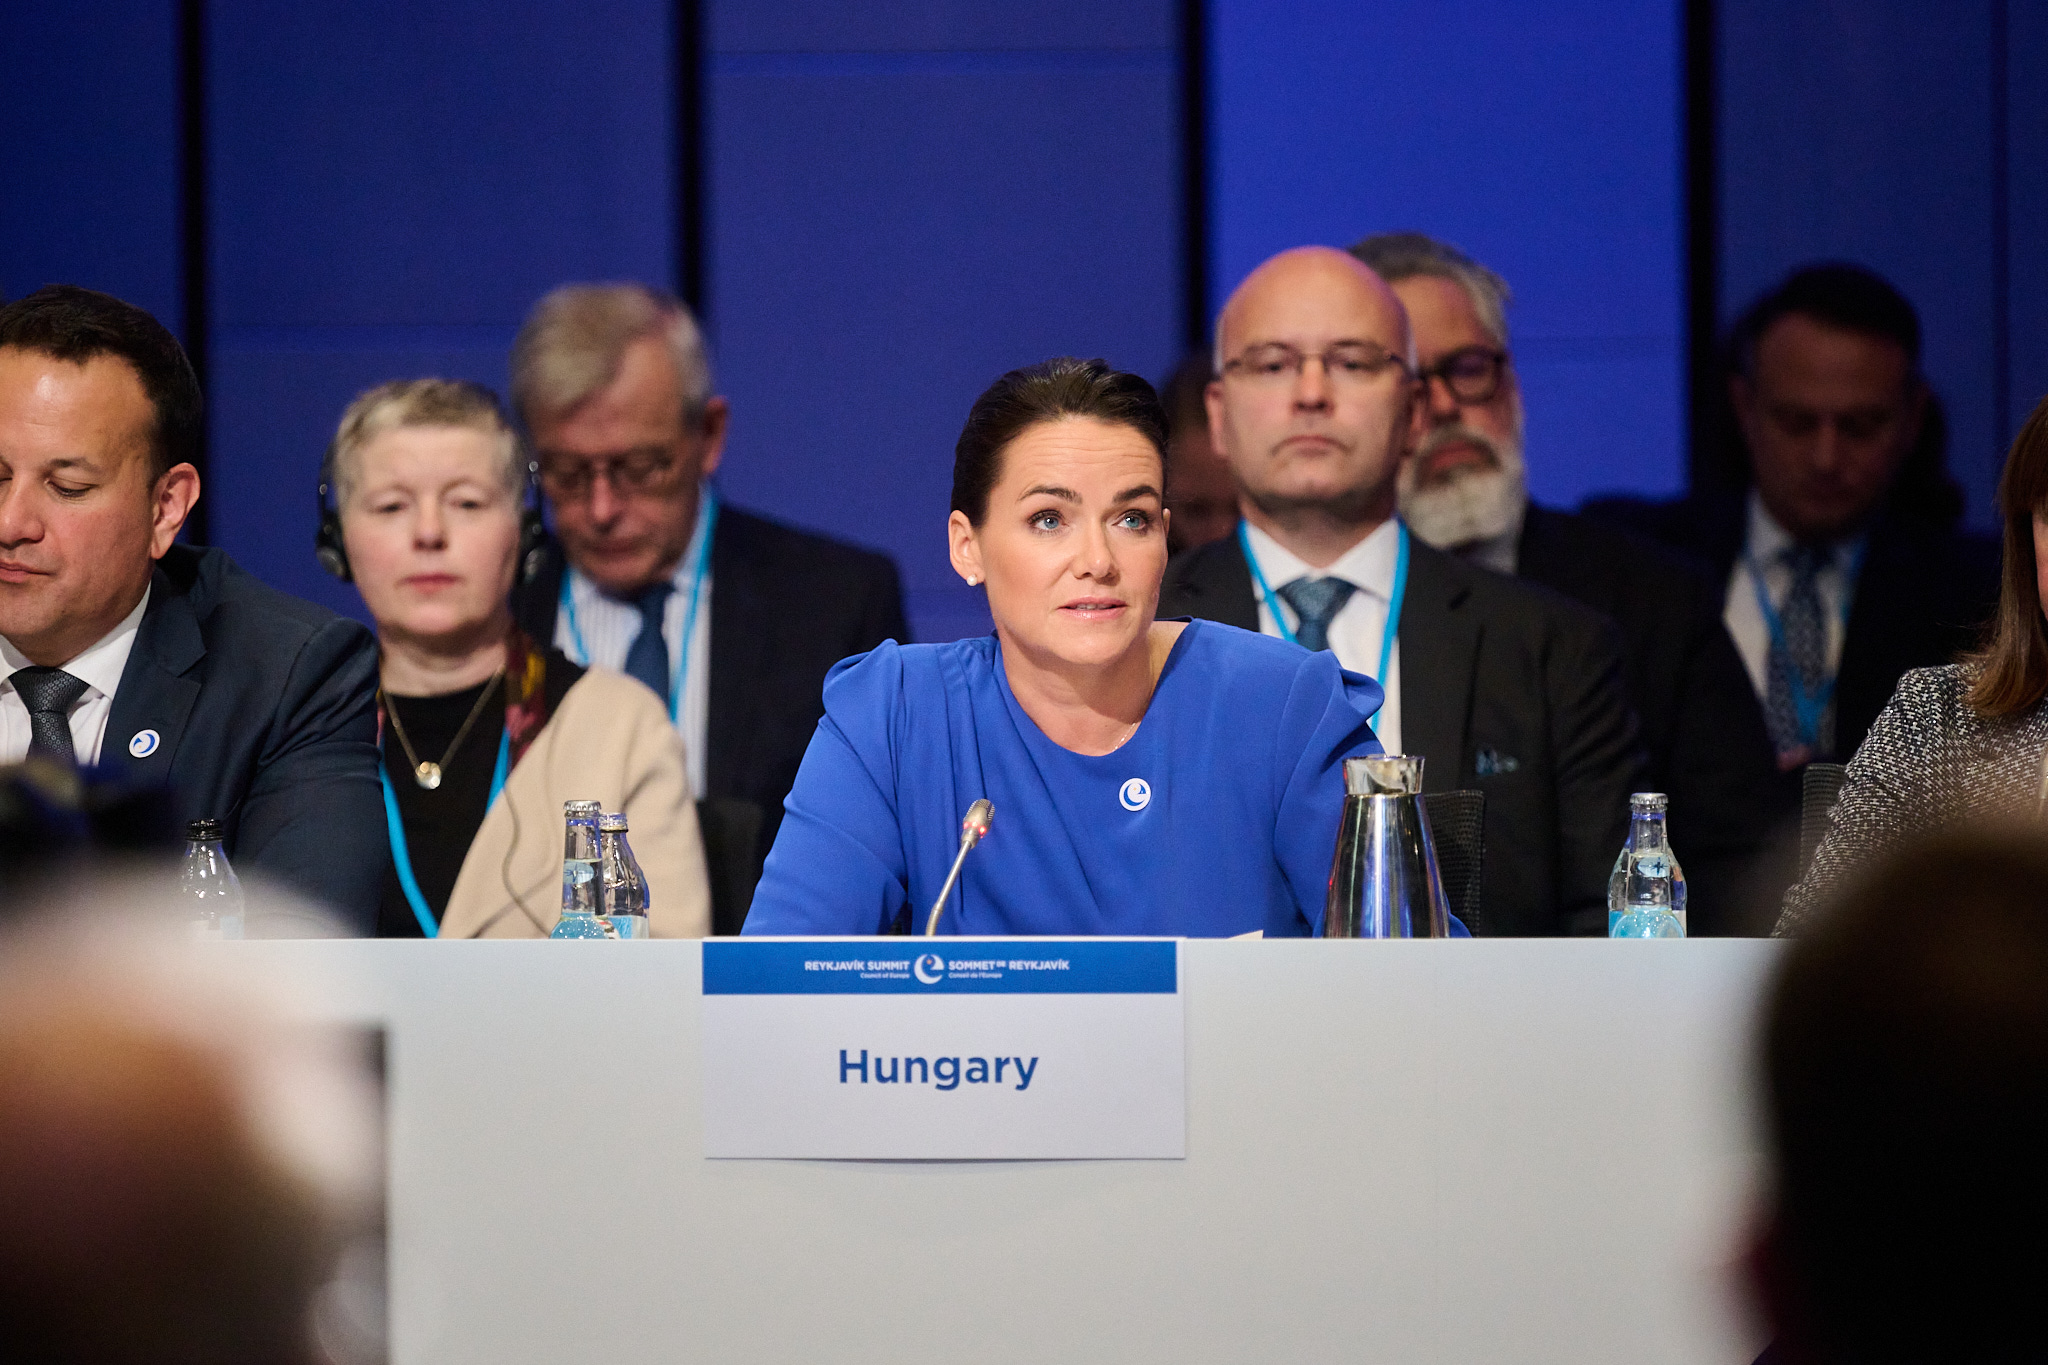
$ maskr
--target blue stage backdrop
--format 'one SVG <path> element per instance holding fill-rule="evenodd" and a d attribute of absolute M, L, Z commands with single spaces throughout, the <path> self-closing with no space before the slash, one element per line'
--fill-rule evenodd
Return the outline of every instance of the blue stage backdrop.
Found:
<path fill-rule="evenodd" d="M 311 555 L 317 465 L 343 407 L 359 390 L 386 379 L 434 374 L 504 385 L 508 347 L 531 301 L 562 279 L 638 278 L 669 285 L 674 254 L 670 7 L 655 0 L 598 0 L 576 5 L 449 0 L 429 6 L 366 6 L 333 0 L 287 6 L 219 0 L 208 5 L 213 396 L 212 537 L 275 584 L 360 615 L 354 591 L 322 574 Z"/>
<path fill-rule="evenodd" d="M 2017 424 L 2048 389 L 2048 66 L 2048 9 L 2006 0 L 1965 0 L 1933 8 L 1911 0 L 1722 0 L 1721 26 L 1722 304 L 1725 319 L 1798 263 L 1819 258 L 1855 260 L 1885 274 L 1918 305 L 1924 327 L 1926 371 L 1947 406 L 1951 423 L 1950 466 L 1968 492 L 1970 521 L 1988 527 L 1996 477 Z"/>
<path fill-rule="evenodd" d="M 812 2 L 769 6 L 722 0 L 709 6 L 709 313 L 721 383 L 735 410 L 722 484 L 737 501 L 894 553 L 905 576 L 912 630 L 921 639 L 948 639 L 989 629 L 983 598 L 954 575 L 944 554 L 953 443 L 973 397 L 1003 371 L 1060 354 L 1097 356 L 1157 378 L 1177 360 L 1183 319 L 1176 9 L 1167 1 L 1030 0 L 1002 7 L 936 2 L 898 9 Z"/>
<path fill-rule="evenodd" d="M 942 546 L 952 442 L 971 397 L 1003 369 L 1069 351 L 1161 375 L 1182 346 L 1187 308 L 1210 309 L 1256 261 L 1282 247 L 1414 227 L 1458 242 L 1511 280 L 1535 492 L 1559 504 L 1605 488 L 1676 492 L 1684 442 L 1681 1 L 1572 0 L 1556 5 L 1208 1 L 1206 19 L 1207 298 L 1187 301 L 1183 237 L 1182 5 L 1165 0 L 921 1 L 912 7 L 704 0 L 704 279 L 715 364 L 736 411 L 724 485 L 739 502 L 897 555 L 921 639 L 986 629 L 986 611 L 947 569 Z M 533 298 L 562 280 L 638 279 L 674 286 L 678 241 L 674 0 L 457 0 L 431 6 L 197 0 L 204 57 L 212 435 L 207 494 L 214 538 L 272 583 L 359 614 L 354 591 L 321 575 L 310 554 L 315 468 L 341 408 L 356 391 L 386 378 L 435 373 L 504 384 L 507 346 Z M 1970 0 L 1932 15 L 1898 0 L 1721 0 L 1721 313 L 1794 264 L 1817 254 L 1858 257 L 1898 278 L 1927 317 L 1930 373 L 1954 410 L 1956 464 L 1981 522 L 2004 442 L 2048 383 L 2048 67 L 2021 58 L 2048 49 L 2048 11 L 2011 0 Z M 178 16 L 175 0 L 27 8 L 0 26 L 0 293 L 66 279 L 120 293 L 184 327 Z"/>
<path fill-rule="evenodd" d="M 1525 393 L 1531 489 L 1540 500 L 1567 505 L 1604 488 L 1676 493 L 1684 481 L 1684 416 L 1681 41 L 1679 4 L 1592 0 L 1533 6 L 1406 0 L 1369 5 L 1333 0 L 1274 5 L 1251 0 L 1211 0 L 1211 298 L 1218 303 L 1248 270 L 1273 251 L 1311 241 L 1343 247 L 1372 232 L 1413 228 L 1455 243 L 1505 276 L 1516 293 L 1509 324 Z"/>
<path fill-rule="evenodd" d="M 183 331 L 179 181 L 178 7 L 174 0 L 134 0 L 110 5 L 9 5 L 0 24 L 0 297 L 13 299 L 49 283 L 77 283 L 107 290 L 147 308 L 175 331 Z"/>

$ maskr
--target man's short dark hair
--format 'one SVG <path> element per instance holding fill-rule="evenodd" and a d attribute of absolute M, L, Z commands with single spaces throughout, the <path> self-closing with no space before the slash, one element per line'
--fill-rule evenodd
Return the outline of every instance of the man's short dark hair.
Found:
<path fill-rule="evenodd" d="M 1733 327 L 1731 359 L 1738 372 L 1753 380 L 1756 348 L 1764 332 L 1781 319 L 1795 314 L 1840 329 L 1893 342 L 1905 353 L 1912 374 L 1918 375 L 1921 357 L 1922 332 L 1916 309 L 1888 280 L 1862 266 L 1838 262 L 1824 262 L 1798 268 L 1748 307 Z"/>
<path fill-rule="evenodd" d="M 1813 1359 L 1865 1362 L 2037 1360 L 2048 1337 L 2048 1303 L 2039 1284 L 2048 1261 L 2048 940 L 2048 840 L 2033 829 L 1947 834 L 1870 867 L 1789 952 L 1766 1007 L 1764 1053 L 1769 1121 L 1777 1167 L 1776 1252 L 1783 1280 L 1781 1332 L 1799 1336 Z"/>
<path fill-rule="evenodd" d="M 31 351 L 77 365 L 106 354 L 120 358 L 134 370 L 155 413 L 150 450 L 152 483 L 176 464 L 197 461 L 204 411 L 197 376 L 177 339 L 150 314 L 111 295 L 77 286 L 52 284 L 0 308 L 0 347 Z"/>

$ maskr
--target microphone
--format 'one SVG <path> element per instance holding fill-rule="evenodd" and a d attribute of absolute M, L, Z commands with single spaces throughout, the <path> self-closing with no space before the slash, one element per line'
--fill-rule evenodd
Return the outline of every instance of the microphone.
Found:
<path fill-rule="evenodd" d="M 934 936 L 939 917 L 958 878 L 967 853 L 977 845 L 988 832 L 993 819 L 993 805 L 985 797 L 972 803 L 963 819 L 960 846 L 947 878 L 929 912 L 925 937 Z"/>
<path fill-rule="evenodd" d="M 2048 747 L 2044 747 L 2041 759 L 2036 809 L 2036 819 L 2048 814 Z"/>

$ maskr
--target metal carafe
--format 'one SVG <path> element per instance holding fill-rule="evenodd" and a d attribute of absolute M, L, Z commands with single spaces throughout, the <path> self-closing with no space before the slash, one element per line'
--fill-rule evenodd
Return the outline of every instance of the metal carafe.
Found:
<path fill-rule="evenodd" d="M 1328 889 L 1322 937 L 1448 938 L 1450 915 L 1421 793 L 1424 760 L 1421 756 L 1383 755 L 1345 759 L 1346 799 Z"/>

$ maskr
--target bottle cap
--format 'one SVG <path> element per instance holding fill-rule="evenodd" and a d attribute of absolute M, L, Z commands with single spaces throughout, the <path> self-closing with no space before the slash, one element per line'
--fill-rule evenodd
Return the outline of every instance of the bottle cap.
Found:
<path fill-rule="evenodd" d="M 214 819 L 196 819 L 188 822 L 186 833 L 187 841 L 202 842 L 219 840 L 223 838 L 223 827 L 221 821 Z"/>
<path fill-rule="evenodd" d="M 617 832 L 624 833 L 629 831 L 628 818 L 624 812 L 607 812 L 599 815 L 598 824 L 600 832 Z"/>
<path fill-rule="evenodd" d="M 1630 804 L 1632 812 L 1636 814 L 1645 814 L 1662 813 L 1668 811 L 1668 797 L 1665 793 L 1649 792 L 1639 792 L 1631 795 Z"/>
<path fill-rule="evenodd" d="M 564 803 L 565 817 L 595 819 L 601 813 L 601 802 L 594 800 L 569 800 Z"/>

